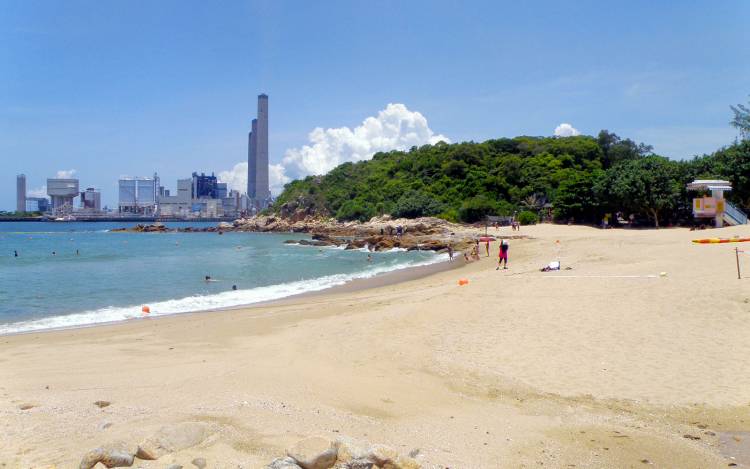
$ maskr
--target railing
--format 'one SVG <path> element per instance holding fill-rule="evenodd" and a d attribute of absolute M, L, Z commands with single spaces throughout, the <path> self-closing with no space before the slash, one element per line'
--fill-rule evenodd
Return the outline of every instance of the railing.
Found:
<path fill-rule="evenodd" d="M 736 224 L 748 224 L 748 215 L 746 214 L 728 201 L 725 201 L 725 215 L 736 222 Z"/>

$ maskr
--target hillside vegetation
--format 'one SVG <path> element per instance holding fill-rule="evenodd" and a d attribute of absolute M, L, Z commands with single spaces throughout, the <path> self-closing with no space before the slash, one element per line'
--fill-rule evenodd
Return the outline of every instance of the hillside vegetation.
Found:
<path fill-rule="evenodd" d="M 750 143 L 744 140 L 710 154 L 683 161 L 670 160 L 652 153 L 652 148 L 603 130 L 598 136 L 501 138 L 478 143 L 437 144 L 411 148 L 408 152 L 396 151 L 375 154 L 371 160 L 340 165 L 324 176 L 312 176 L 289 183 L 271 209 L 278 212 L 290 213 L 301 210 L 309 214 L 330 215 L 342 220 L 366 220 L 377 215 L 387 214 L 406 217 L 437 216 L 454 221 L 475 222 L 489 215 L 509 215 L 516 213 L 528 223 L 551 208 L 555 221 L 599 222 L 606 213 L 634 214 L 645 223 L 658 224 L 689 222 L 691 217 L 690 195 L 685 192 L 685 184 L 695 178 L 723 178 L 731 181 L 736 188 L 728 197 L 746 211 L 750 206 Z"/>

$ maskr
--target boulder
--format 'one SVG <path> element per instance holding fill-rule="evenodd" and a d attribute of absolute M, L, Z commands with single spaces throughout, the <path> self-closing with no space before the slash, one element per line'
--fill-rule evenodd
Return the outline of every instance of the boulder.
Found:
<path fill-rule="evenodd" d="M 135 447 L 122 442 L 117 442 L 111 444 L 99 447 L 86 453 L 79 464 L 79 469 L 91 469 L 99 463 L 103 464 L 106 468 L 121 467 L 128 467 L 132 466 L 134 459 Z"/>
<path fill-rule="evenodd" d="M 311 437 L 300 441 L 291 448 L 287 450 L 287 455 L 296 461 L 297 465 L 305 469 L 328 469 L 334 466 L 337 460 L 338 451 L 337 446 L 326 439 L 321 437 Z"/>
<path fill-rule="evenodd" d="M 199 469 L 204 469 L 207 465 L 205 458 L 200 457 L 192 460 L 191 463 Z"/>
<path fill-rule="evenodd" d="M 194 446 L 200 443 L 206 438 L 207 434 L 205 425 L 195 422 L 184 422 L 179 424 L 165 426 L 160 429 L 153 435 L 140 444 L 135 455 L 137 458 L 147 460 L 154 460 L 166 454 Z"/>
<path fill-rule="evenodd" d="M 274 460 L 265 467 L 265 469 L 302 469 L 293 458 L 289 457 L 283 458 L 278 458 Z"/>

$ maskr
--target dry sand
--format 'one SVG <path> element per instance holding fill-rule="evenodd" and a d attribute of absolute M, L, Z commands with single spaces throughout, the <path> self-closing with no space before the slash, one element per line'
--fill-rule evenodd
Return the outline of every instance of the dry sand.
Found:
<path fill-rule="evenodd" d="M 133 467 L 163 468 L 175 461 L 187 467 L 195 456 L 205 457 L 212 468 L 261 467 L 299 439 L 316 434 L 332 439 L 344 435 L 389 445 L 405 453 L 417 448 L 426 466 L 459 468 L 498 467 L 650 467 L 705 468 L 747 464 L 750 416 L 750 278 L 737 280 L 733 244 L 697 245 L 689 242 L 695 237 L 746 235 L 746 227 L 697 232 L 680 229 L 645 231 L 542 225 L 522 229 L 534 239 L 512 241 L 509 270 L 495 271 L 494 256 L 464 267 L 401 283 L 292 299 L 271 305 L 81 329 L 0 337 L 0 467 L 75 467 L 85 451 L 112 440 L 139 441 L 165 423 L 196 421 L 206 422 L 213 434 L 200 445 L 153 461 L 138 461 Z M 559 241 L 562 272 L 541 273 L 538 269 L 556 257 Z M 101 409 L 93 404 L 100 399 L 113 404 Z M 750 277 L 750 255 L 741 259 Z M 471 280 L 468 286 L 456 285 L 461 276 Z"/>

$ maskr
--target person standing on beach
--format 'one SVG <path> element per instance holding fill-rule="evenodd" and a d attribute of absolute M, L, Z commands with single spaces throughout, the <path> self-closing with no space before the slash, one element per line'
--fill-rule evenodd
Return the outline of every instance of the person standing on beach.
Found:
<path fill-rule="evenodd" d="M 453 247 L 452 245 L 448 245 L 448 247 L 449 261 L 451 262 L 453 261 L 453 257 L 454 253 Z"/>
<path fill-rule="evenodd" d="M 489 239 L 487 240 L 486 241 L 486 254 L 488 258 L 490 255 L 490 243 Z"/>
<path fill-rule="evenodd" d="M 500 243 L 499 250 L 498 266 L 497 266 L 496 270 L 499 270 L 502 263 L 504 263 L 503 269 L 507 269 L 508 255 L 509 245 L 507 240 L 503 239 Z"/>

